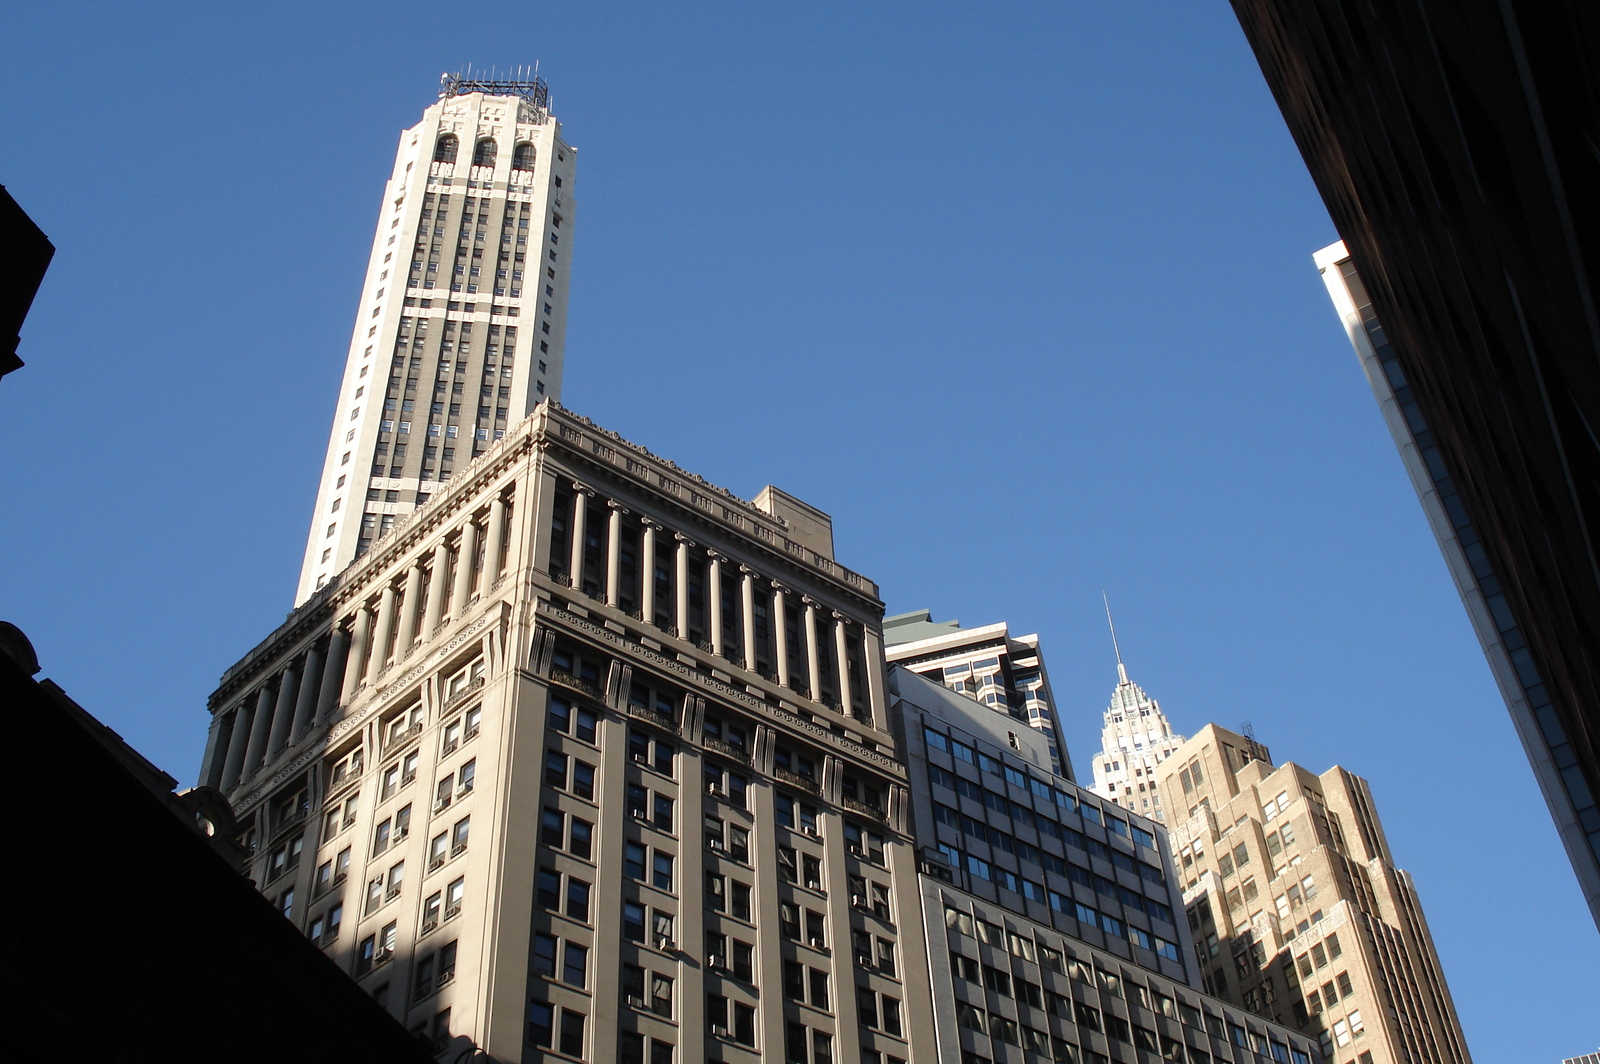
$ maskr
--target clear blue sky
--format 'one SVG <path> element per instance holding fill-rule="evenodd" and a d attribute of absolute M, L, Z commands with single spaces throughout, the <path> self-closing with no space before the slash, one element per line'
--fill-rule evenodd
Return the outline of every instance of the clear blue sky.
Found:
<path fill-rule="evenodd" d="M 1310 260 L 1335 235 L 1225 2 L 921 4 L 85 4 L 59 1 L 11 7 L 0 52 L 7 120 L 0 177 L 60 248 L 23 338 L 26 369 L 0 382 L 0 444 L 7 461 L 0 613 L 31 634 L 48 675 L 179 779 L 192 780 L 203 744 L 206 697 L 220 673 L 282 620 L 289 607 L 371 234 L 399 130 L 415 121 L 447 67 L 541 61 L 568 139 L 580 148 L 566 405 L 747 497 L 773 482 L 833 514 L 840 561 L 879 580 L 890 608 L 1040 632 L 1081 776 L 1115 677 L 1099 596 L 1110 591 L 1129 668 L 1182 730 L 1249 720 L 1276 756 L 1321 770 L 1337 762 L 1371 780 L 1398 861 L 1414 873 L 1478 1062 L 1554 1061 L 1600 1045 L 1600 942 L 1401 466 Z"/>

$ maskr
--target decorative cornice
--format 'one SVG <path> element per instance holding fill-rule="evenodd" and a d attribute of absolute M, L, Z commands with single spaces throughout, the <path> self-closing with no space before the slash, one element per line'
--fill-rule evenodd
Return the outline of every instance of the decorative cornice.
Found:
<path fill-rule="evenodd" d="M 731 532 L 741 533 L 794 564 L 816 572 L 881 608 L 877 584 L 790 538 L 788 522 L 664 459 L 552 401 L 537 407 L 536 416 L 549 422 L 545 435 L 591 467 L 604 467 L 626 476 L 678 505 L 724 523 Z"/>
<path fill-rule="evenodd" d="M 845 738 L 813 722 L 756 697 L 741 689 L 703 674 L 671 656 L 655 651 L 626 639 L 609 629 L 541 600 L 537 604 L 538 613 L 550 621 L 576 629 L 657 669 L 665 670 L 719 698 L 759 712 L 771 723 L 805 733 L 853 758 L 870 762 L 903 778 L 908 773 L 905 765 L 898 760 Z"/>

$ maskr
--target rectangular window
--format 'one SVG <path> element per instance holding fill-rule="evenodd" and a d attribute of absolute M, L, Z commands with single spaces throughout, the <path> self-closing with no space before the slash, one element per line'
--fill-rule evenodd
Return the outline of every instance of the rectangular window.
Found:
<path fill-rule="evenodd" d="M 572 1057 L 582 1057 L 584 1049 L 584 1031 L 586 1015 L 563 1007 L 562 1012 L 559 1051 Z"/>
<path fill-rule="evenodd" d="M 590 884 L 568 875 L 565 915 L 584 922 L 588 922 L 589 916 Z"/>
<path fill-rule="evenodd" d="M 586 986 L 587 961 L 588 947 L 568 941 L 565 946 L 562 981 L 575 987 L 582 988 Z"/>
<path fill-rule="evenodd" d="M 527 1040 L 529 1044 L 536 1047 L 551 1048 L 553 1044 L 554 1029 L 553 1022 L 554 1009 L 549 1004 L 535 1001 L 529 1004 Z"/>
<path fill-rule="evenodd" d="M 673 887 L 673 868 L 674 860 L 673 855 L 660 851 L 653 853 L 652 863 L 651 884 L 657 888 L 666 891 L 671 891 Z"/>

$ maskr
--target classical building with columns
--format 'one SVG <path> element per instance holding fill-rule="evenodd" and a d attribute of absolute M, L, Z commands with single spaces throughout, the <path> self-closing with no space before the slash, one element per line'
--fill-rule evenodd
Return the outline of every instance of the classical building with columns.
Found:
<path fill-rule="evenodd" d="M 296 601 L 302 603 L 529 413 L 539 401 L 560 396 L 573 229 L 576 150 L 564 142 L 541 79 L 486 80 L 446 74 L 437 101 L 401 136 L 391 174 L 386 183 L 311 524 Z"/>
<path fill-rule="evenodd" d="M 451 1059 L 475 1045 L 497 1060 L 698 1061 L 826 1060 L 855 1064 L 936 1059 L 931 1032 L 915 1011 L 929 997 L 906 776 L 889 723 L 877 586 L 834 561 L 830 518 L 771 486 L 747 502 L 547 401 L 411 513 L 225 674 L 210 704 L 213 720 L 201 777 L 230 798 L 259 888 L 394 1015 Z"/>

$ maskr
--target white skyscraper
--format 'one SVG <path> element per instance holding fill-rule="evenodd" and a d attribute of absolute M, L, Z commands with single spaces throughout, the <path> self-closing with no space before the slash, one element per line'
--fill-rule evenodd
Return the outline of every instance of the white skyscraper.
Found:
<path fill-rule="evenodd" d="M 1119 680 L 1105 714 L 1101 751 L 1092 759 L 1093 791 L 1127 809 L 1158 820 L 1164 820 L 1155 783 L 1155 767 L 1186 741 L 1184 736 L 1174 734 L 1158 703 L 1127 678 L 1124 666 L 1118 661 Z"/>
<path fill-rule="evenodd" d="M 403 133 L 383 198 L 295 602 L 302 603 L 436 490 L 546 398 L 560 398 L 574 203 L 572 192 L 576 151 L 564 143 L 543 80 L 482 80 L 446 75 L 438 102 L 427 108 L 420 122 Z"/>
<path fill-rule="evenodd" d="M 1184 736 L 1174 734 L 1158 703 L 1128 678 L 1113 627 L 1112 637 L 1117 659 L 1118 682 L 1104 716 L 1101 751 L 1092 758 L 1093 792 L 1129 810 L 1165 822 L 1156 783 L 1155 767 L 1186 741 Z"/>

